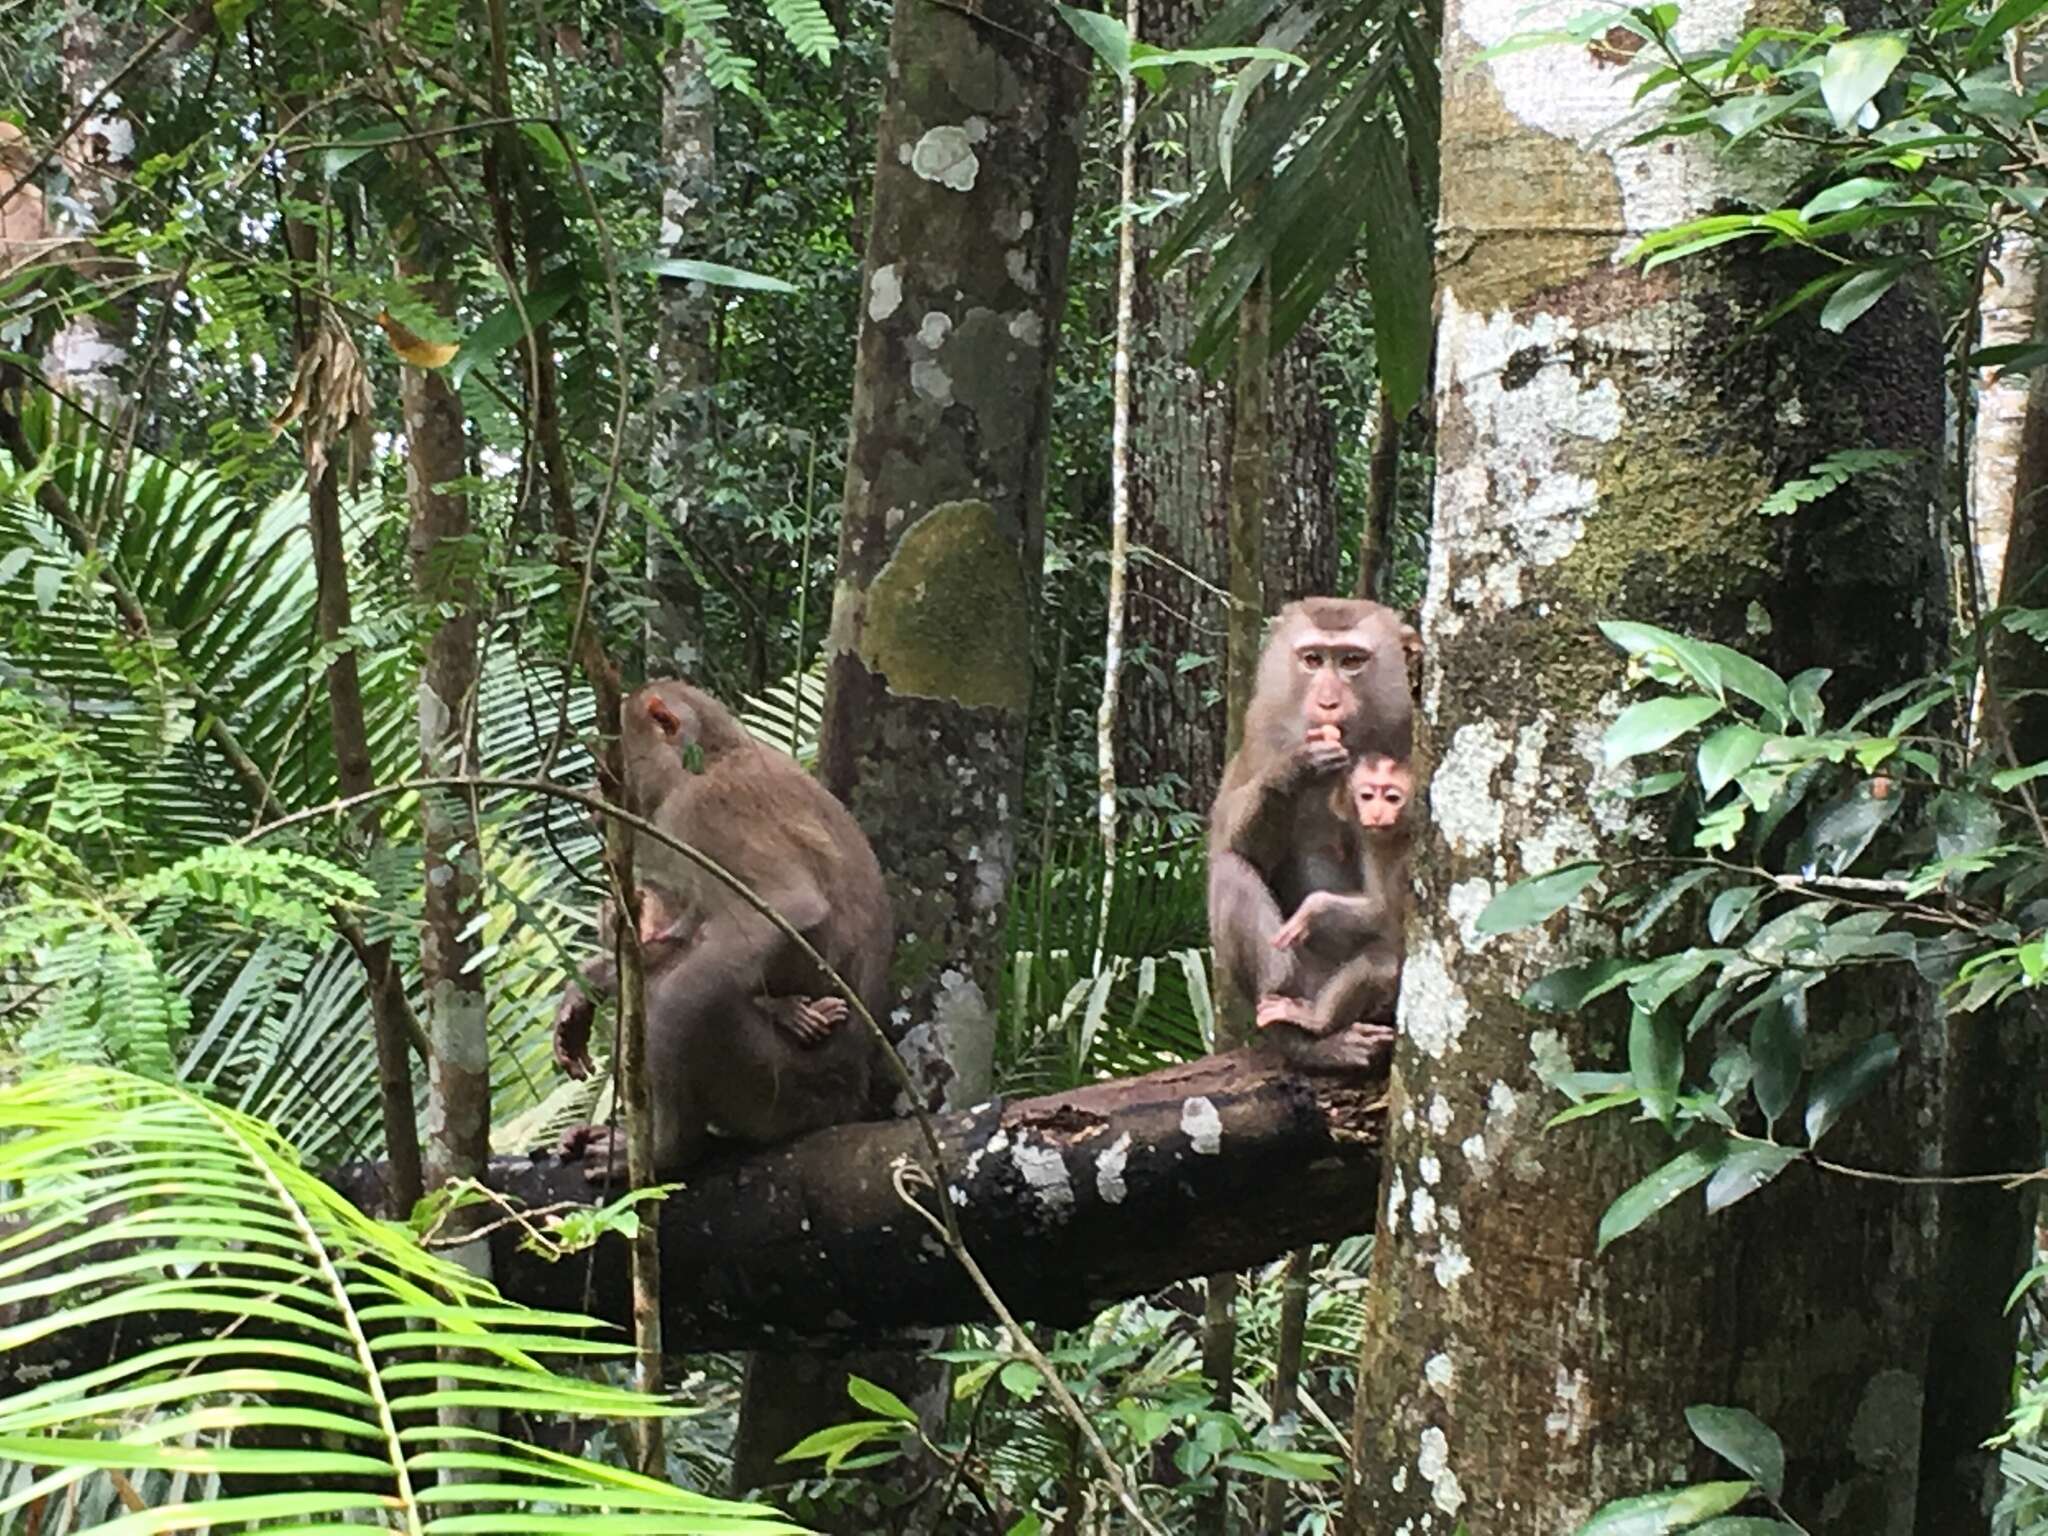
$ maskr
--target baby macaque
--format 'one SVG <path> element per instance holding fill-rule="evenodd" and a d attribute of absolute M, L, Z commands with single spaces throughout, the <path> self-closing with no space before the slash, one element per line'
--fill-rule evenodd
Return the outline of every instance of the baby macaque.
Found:
<path fill-rule="evenodd" d="M 1353 898 L 1366 892 L 1366 862 L 1359 856 L 1360 822 L 1335 778 L 1363 756 L 1405 764 L 1413 746 L 1409 664 L 1420 648 L 1417 633 L 1388 608 L 1359 599 L 1311 598 L 1286 606 L 1275 619 L 1246 717 L 1243 744 L 1227 766 L 1210 821 L 1209 920 L 1217 965 L 1241 997 L 1251 1000 L 1271 1038 L 1291 1057 L 1310 1057 L 1306 1000 L 1319 996 L 1331 972 L 1316 956 L 1321 944 L 1275 943 L 1287 920 L 1316 892 Z M 1317 903 L 1307 921 L 1315 924 L 1324 904 Z"/>
<path fill-rule="evenodd" d="M 1334 795 L 1351 824 L 1361 871 L 1361 890 L 1350 894 L 1325 890 L 1311 891 L 1271 939 L 1275 948 L 1296 953 L 1301 993 L 1262 998 L 1256 1016 L 1260 1028 L 1286 1023 L 1321 1038 L 1354 1022 L 1379 1023 L 1391 1020 L 1399 986 L 1410 884 L 1413 835 L 1409 810 L 1414 796 L 1414 775 L 1408 763 L 1371 753 L 1356 762 Z"/>

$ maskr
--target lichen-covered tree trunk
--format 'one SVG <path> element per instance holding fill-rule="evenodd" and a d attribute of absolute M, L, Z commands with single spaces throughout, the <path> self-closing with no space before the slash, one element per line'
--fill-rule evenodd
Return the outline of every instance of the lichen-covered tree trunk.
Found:
<path fill-rule="evenodd" d="M 993 0 L 973 12 L 906 2 L 894 12 L 868 239 L 819 773 L 874 840 L 890 890 L 899 938 L 892 1018 L 919 1020 L 902 1042 L 927 1103 L 972 1104 L 989 1090 L 1004 907 L 1015 858 L 1013 817 L 1021 795 L 1043 536 L 1043 487 L 1057 329 L 1063 311 L 1088 57 L 1055 11 L 1016 0 Z M 742 1486 L 763 1480 L 792 1438 L 859 1411 L 844 1395 L 847 1371 L 880 1377 L 924 1408 L 934 1406 L 944 1378 L 908 1354 L 889 1360 L 751 1361 L 734 1471 Z"/>
<path fill-rule="evenodd" d="M 648 659 L 650 676 L 694 672 L 703 647 L 698 585 L 677 549 L 700 498 L 698 491 L 710 422 L 715 363 L 711 343 L 713 299 L 704 284 L 678 277 L 663 277 L 658 312 L 654 458 L 659 488 L 660 524 L 648 530 L 648 569 L 655 605 L 649 616 Z M 664 70 L 661 125 L 663 163 L 661 245 L 668 256 L 702 259 L 716 190 L 717 99 L 699 45 L 686 38 L 677 40 Z"/>
<path fill-rule="evenodd" d="M 1473 919 L 1505 884 L 1577 858 L 1657 847 L 1657 816 L 1613 794 L 1627 775 L 1603 766 L 1597 743 L 1621 703 L 1622 665 L 1592 627 L 1599 618 L 1635 617 L 1752 649 L 1784 670 L 1827 664 L 1829 717 L 1930 665 L 1943 622 L 1941 569 L 1929 530 L 1930 479 L 1866 477 L 1796 519 L 1759 519 L 1761 497 L 1829 451 L 1852 445 L 1930 448 L 1940 440 L 1939 338 L 1927 311 L 1898 293 L 1839 340 L 1797 320 L 1747 340 L 1753 320 L 1804 275 L 1756 259 L 1681 261 L 1646 275 L 1616 260 L 1642 233 L 1778 187 L 1746 189 L 1699 138 L 1630 145 L 1634 78 L 1600 50 L 1553 46 L 1473 60 L 1526 26 L 1521 0 L 1454 0 L 1447 6 L 1437 393 L 1439 468 L 1426 609 L 1421 735 L 1435 757 L 1420 912 L 1404 982 L 1385 1188 L 1361 1361 L 1352 1530 L 1567 1532 L 1603 1501 L 1709 1471 L 1681 1417 L 1692 1402 L 1746 1406 L 1782 1432 L 1791 1458 L 1787 1505 L 1814 1530 L 1911 1531 L 1925 1355 L 1932 1210 L 1922 1192 L 1795 1172 L 1711 1221 L 1694 1196 L 1595 1259 L 1595 1226 L 1610 1201 L 1669 1154 L 1660 1132 L 1603 1118 L 1544 1131 L 1562 1101 L 1543 1080 L 1566 1062 L 1618 1065 L 1625 1019 L 1532 1015 L 1516 1001 L 1527 984 L 1601 931 L 1558 917 L 1541 929 L 1482 937 Z M 1848 1162 L 1917 1172 L 1931 1156 L 1920 1118 L 1936 1094 L 1941 1039 L 1912 983 L 1890 976 L 1823 1026 L 1836 1041 L 1890 1028 L 1906 1045 L 1892 1084 L 1845 1122 Z M 1737 29 L 1747 10 L 1716 0 L 1680 17 L 1680 47 Z"/>

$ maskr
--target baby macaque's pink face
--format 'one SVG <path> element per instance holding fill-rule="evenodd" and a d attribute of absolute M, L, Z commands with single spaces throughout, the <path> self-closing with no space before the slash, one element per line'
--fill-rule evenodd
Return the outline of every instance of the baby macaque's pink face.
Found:
<path fill-rule="evenodd" d="M 1406 763 L 1385 756 L 1367 755 L 1359 759 L 1351 769 L 1349 785 L 1354 811 L 1361 826 L 1369 830 L 1386 831 L 1398 825 L 1413 793 L 1413 774 Z"/>

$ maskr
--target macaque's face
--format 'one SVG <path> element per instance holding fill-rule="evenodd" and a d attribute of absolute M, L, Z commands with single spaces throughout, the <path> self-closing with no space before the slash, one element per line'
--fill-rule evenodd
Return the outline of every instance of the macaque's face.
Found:
<path fill-rule="evenodd" d="M 1399 825 L 1413 793 L 1413 774 L 1405 763 L 1384 756 L 1364 756 L 1357 761 L 1351 771 L 1349 785 L 1354 812 L 1361 826 L 1369 830 L 1387 831 Z"/>
<path fill-rule="evenodd" d="M 1297 683 L 1301 691 L 1303 723 L 1313 733 L 1327 727 L 1344 728 L 1360 710 L 1360 683 L 1370 659 L 1370 652 L 1350 635 L 1335 636 L 1326 631 L 1308 629 L 1294 642 L 1293 653 Z"/>

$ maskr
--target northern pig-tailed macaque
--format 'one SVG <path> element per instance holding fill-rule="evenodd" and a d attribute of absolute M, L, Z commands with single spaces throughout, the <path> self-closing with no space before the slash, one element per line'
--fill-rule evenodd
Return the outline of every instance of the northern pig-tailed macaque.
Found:
<path fill-rule="evenodd" d="M 1420 638 L 1393 610 L 1365 600 L 1311 597 L 1284 607 L 1273 621 L 1244 723 L 1243 743 L 1227 765 L 1211 816 L 1209 855 L 1209 922 L 1217 965 L 1241 996 L 1261 1008 L 1273 1000 L 1305 998 L 1303 954 L 1297 945 L 1274 945 L 1284 923 L 1316 891 L 1355 897 L 1364 891 L 1363 867 L 1357 856 L 1357 823 L 1335 791 L 1337 775 L 1365 755 L 1407 762 L 1412 749 L 1413 719 L 1408 670 Z M 1352 1064 L 1309 1049 L 1307 1030 L 1294 1021 L 1275 1018 L 1264 1034 L 1292 1057 L 1333 1065 Z"/>
<path fill-rule="evenodd" d="M 1392 1020 L 1405 948 L 1405 919 L 1410 896 L 1414 775 L 1408 763 L 1370 753 L 1356 761 L 1332 798 L 1351 824 L 1361 871 L 1361 889 L 1356 895 L 1321 889 L 1308 893 L 1271 940 L 1275 948 L 1295 953 L 1300 995 L 1262 998 L 1255 1019 L 1261 1028 L 1287 1023 L 1322 1038 L 1354 1022 L 1378 1023 Z"/>
<path fill-rule="evenodd" d="M 649 957 L 645 1006 L 656 1168 L 668 1176 L 700 1158 L 710 1132 L 761 1145 L 872 1114 L 876 1045 L 864 1027 L 841 1027 L 849 1011 L 828 978 L 776 924 L 681 854 L 642 833 L 635 854 L 636 876 L 663 895 L 657 931 L 672 930 L 661 953 Z M 636 813 L 724 867 L 799 933 L 848 983 L 871 1015 L 884 1018 L 894 934 L 890 905 L 873 850 L 844 806 L 787 755 L 758 742 L 713 698 L 683 682 L 651 682 L 628 699 L 621 714 L 627 801 Z M 564 1151 L 584 1150 L 594 1178 L 621 1153 L 605 1130 L 591 1126 L 565 1139 Z"/>

